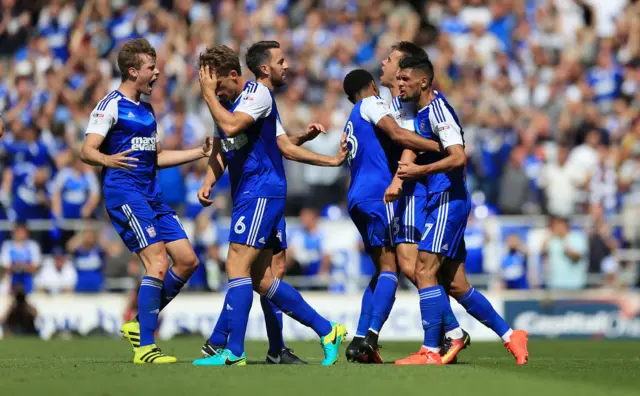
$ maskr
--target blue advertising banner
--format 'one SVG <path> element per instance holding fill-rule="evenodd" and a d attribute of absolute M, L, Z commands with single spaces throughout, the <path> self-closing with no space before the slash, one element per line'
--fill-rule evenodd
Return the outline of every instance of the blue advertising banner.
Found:
<path fill-rule="evenodd" d="M 515 328 L 527 330 L 531 337 L 558 338 L 595 338 L 618 339 L 640 339 L 640 318 L 638 310 L 625 305 L 624 300 L 576 300 L 559 300 L 551 301 L 539 300 L 505 301 L 505 319 Z"/>

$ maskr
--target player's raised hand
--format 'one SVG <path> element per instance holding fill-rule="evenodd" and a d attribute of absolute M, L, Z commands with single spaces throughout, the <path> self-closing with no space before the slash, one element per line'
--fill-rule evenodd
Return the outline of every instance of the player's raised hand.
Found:
<path fill-rule="evenodd" d="M 104 166 L 109 168 L 130 170 L 136 168 L 135 162 L 138 162 L 138 159 L 134 157 L 128 157 L 126 156 L 135 150 L 130 149 L 125 151 L 112 155 L 105 157 L 105 161 Z"/>
<path fill-rule="evenodd" d="M 199 78 L 201 89 L 204 95 L 211 95 L 215 96 L 215 91 L 217 87 L 217 76 L 214 70 L 207 65 L 200 67 L 199 72 Z"/>
<path fill-rule="evenodd" d="M 397 173 L 398 177 L 402 180 L 410 180 L 419 178 L 424 176 L 420 171 L 420 167 L 413 163 L 407 163 L 400 161 L 398 163 L 398 169 Z"/>
<path fill-rule="evenodd" d="M 384 196 L 384 204 L 396 201 L 399 199 L 401 195 L 403 190 L 402 185 L 402 183 L 396 183 L 394 178 L 394 180 L 391 184 L 386 190 Z"/>
<path fill-rule="evenodd" d="M 306 140 L 312 140 L 316 138 L 320 133 L 325 134 L 327 133 L 325 128 L 322 124 L 316 123 L 312 123 L 307 126 L 306 133 Z"/>
<path fill-rule="evenodd" d="M 211 187 L 205 184 L 201 186 L 201 187 L 198 191 L 198 199 L 202 206 L 207 207 L 214 203 L 213 202 L 213 201 L 209 199 L 211 190 Z"/>
<path fill-rule="evenodd" d="M 202 148 L 204 157 L 210 157 L 212 153 L 213 149 L 213 140 L 211 137 L 207 137 L 204 142 Z"/>

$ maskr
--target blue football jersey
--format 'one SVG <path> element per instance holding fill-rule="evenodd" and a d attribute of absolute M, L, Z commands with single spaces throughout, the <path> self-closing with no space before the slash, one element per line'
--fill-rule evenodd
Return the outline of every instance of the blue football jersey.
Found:
<path fill-rule="evenodd" d="M 135 150 L 127 155 L 137 158 L 136 168 L 130 170 L 103 168 L 102 172 L 104 201 L 107 208 L 120 206 L 128 202 L 139 200 L 161 200 L 162 194 L 156 177 L 157 163 L 157 144 L 160 140 L 154 112 L 150 104 L 145 102 L 136 103 L 117 91 L 113 91 L 100 102 L 91 114 L 90 120 L 85 134 L 94 133 L 100 134 L 105 138 L 100 148 L 101 153 L 112 155 L 131 149 Z"/>
<path fill-rule="evenodd" d="M 367 201 L 382 201 L 386 190 L 390 184 L 397 169 L 397 165 L 402 149 L 397 145 L 381 130 L 375 126 L 382 117 L 391 115 L 390 109 L 384 100 L 378 96 L 371 96 L 359 101 L 352 110 L 344 130 L 347 136 L 348 152 L 347 159 L 351 174 L 351 181 L 348 193 L 348 208 L 350 209 L 360 202 Z"/>
<path fill-rule="evenodd" d="M 415 126 L 414 122 L 416 115 L 416 108 L 414 102 L 403 102 L 400 96 L 396 96 L 391 103 L 391 113 L 397 124 L 403 128 L 411 131 L 415 131 Z M 406 196 L 426 196 L 427 191 L 424 183 L 409 180 L 403 182 L 403 194 Z M 423 165 L 425 162 L 422 155 L 418 155 L 414 162 L 419 165 Z"/>
<path fill-rule="evenodd" d="M 230 112 L 242 112 L 251 115 L 256 122 L 244 131 L 232 137 L 228 137 L 221 128 L 216 127 L 214 137 L 221 139 L 221 147 L 226 160 L 230 178 L 232 198 L 234 202 L 245 199 L 262 198 L 286 198 L 286 179 L 282 156 L 277 144 L 277 137 L 285 133 L 280 122 L 275 100 L 267 87 L 255 81 L 250 81 L 245 84 L 243 92 L 234 103 L 227 106 Z"/>
<path fill-rule="evenodd" d="M 444 149 L 450 146 L 457 145 L 464 145 L 464 140 L 462 128 L 458 118 L 455 112 L 441 93 L 434 91 L 435 97 L 432 102 L 419 111 L 415 119 L 415 129 L 422 137 L 440 142 Z M 466 191 L 466 182 L 463 168 L 458 168 L 449 172 L 427 175 L 425 182 L 429 193 L 449 191 Z M 434 163 L 444 158 L 448 154 L 433 152 L 426 152 L 421 155 L 420 159 L 421 163 Z"/>

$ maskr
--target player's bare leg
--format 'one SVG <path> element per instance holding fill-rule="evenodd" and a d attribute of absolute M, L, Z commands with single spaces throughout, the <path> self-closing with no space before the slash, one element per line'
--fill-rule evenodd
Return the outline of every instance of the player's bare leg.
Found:
<path fill-rule="evenodd" d="M 475 318 L 483 324 L 493 330 L 499 336 L 503 339 L 505 347 L 515 357 L 517 364 L 526 364 L 528 361 L 528 335 L 526 331 L 522 330 L 512 330 L 500 315 L 495 310 L 489 301 L 477 290 L 470 285 L 467 279 L 463 262 L 446 260 L 442 270 L 442 282 L 448 287 L 449 293 L 454 298 Z"/>
<path fill-rule="evenodd" d="M 164 355 L 155 344 L 154 333 L 157 328 L 157 322 L 161 304 L 161 298 L 164 279 L 167 273 L 168 267 L 167 253 L 163 242 L 158 242 L 145 247 L 137 252 L 146 270 L 146 275 L 143 279 L 140 288 L 138 299 L 139 321 L 140 330 L 139 341 L 139 347 L 135 349 L 134 363 L 138 364 L 151 363 L 155 364 L 174 363 L 177 361 L 175 357 Z"/>
<path fill-rule="evenodd" d="M 378 282 L 374 291 L 373 300 L 373 307 L 371 315 L 370 326 L 367 334 L 361 342 L 358 349 L 359 356 L 358 359 L 361 363 L 371 363 L 382 364 L 383 361 L 379 353 L 378 338 L 382 326 L 387 319 L 393 304 L 398 281 L 397 276 L 396 252 L 394 247 L 378 247 L 373 249 L 371 256 L 379 273 Z"/>
<path fill-rule="evenodd" d="M 188 239 L 181 239 L 169 242 L 165 244 L 166 249 L 173 262 L 172 269 L 174 273 L 182 279 L 186 281 L 190 278 L 197 269 L 199 261 L 191 244 Z"/>
<path fill-rule="evenodd" d="M 418 247 L 416 244 L 406 243 L 402 243 L 397 245 L 396 249 L 396 253 L 398 266 L 401 272 L 415 285 L 416 283 L 415 272 L 416 264 L 418 257 Z"/>

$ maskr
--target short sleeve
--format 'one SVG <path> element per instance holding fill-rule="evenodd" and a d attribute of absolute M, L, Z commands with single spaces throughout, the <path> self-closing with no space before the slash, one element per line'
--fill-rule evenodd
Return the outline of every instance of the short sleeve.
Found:
<path fill-rule="evenodd" d="M 253 83 L 248 85 L 243 92 L 241 100 L 237 107 L 235 108 L 234 112 L 242 112 L 251 115 L 255 121 L 261 118 L 266 118 L 271 113 L 273 100 L 268 88 L 260 83 Z"/>
<path fill-rule="evenodd" d="M 64 183 L 64 179 L 66 178 L 67 174 L 66 170 L 64 169 L 59 172 L 56 175 L 50 184 L 50 187 L 51 193 L 55 193 L 60 191 L 61 190 Z"/>
<path fill-rule="evenodd" d="M 86 179 L 90 193 L 95 195 L 99 195 L 100 194 L 100 190 L 98 178 L 96 176 L 92 171 L 87 171 L 85 174 Z"/>
<path fill-rule="evenodd" d="M 156 142 L 159 143 L 163 140 L 164 135 L 164 131 L 163 127 L 159 124 L 157 122 L 156 131 Z"/>
<path fill-rule="evenodd" d="M 286 133 L 281 123 L 280 117 L 278 115 L 276 122 L 276 137 L 286 134 Z"/>
<path fill-rule="evenodd" d="M 117 99 L 110 99 L 105 106 L 104 100 L 97 105 L 91 113 L 88 125 L 84 134 L 94 133 L 106 137 L 109 131 L 117 121 L 118 117 Z"/>
<path fill-rule="evenodd" d="M 429 115 L 429 120 L 433 131 L 440 139 L 444 148 L 446 148 L 455 145 L 464 145 L 461 128 L 456 121 L 448 107 L 444 104 L 443 100 L 436 97 Z"/>
<path fill-rule="evenodd" d="M 389 107 L 385 100 L 378 96 L 371 96 L 363 99 L 361 104 L 360 111 L 362 118 L 374 125 L 376 125 L 384 116 L 391 115 L 391 112 Z"/>

